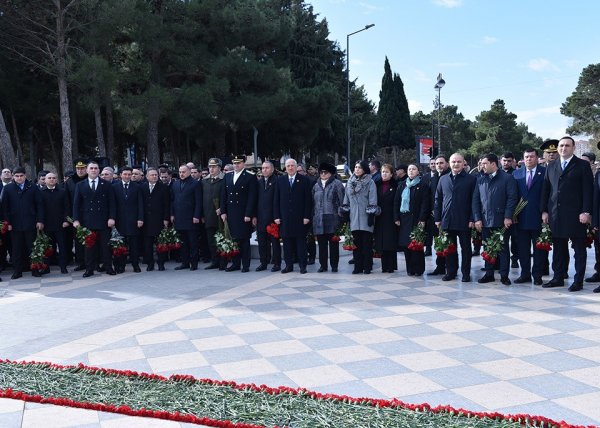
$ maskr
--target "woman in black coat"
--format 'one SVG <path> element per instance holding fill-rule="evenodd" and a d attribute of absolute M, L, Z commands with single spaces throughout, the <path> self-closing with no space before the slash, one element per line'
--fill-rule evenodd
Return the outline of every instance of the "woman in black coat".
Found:
<path fill-rule="evenodd" d="M 393 166 L 389 164 L 384 164 L 381 169 L 381 179 L 376 183 L 378 204 L 381 209 L 381 214 L 376 217 L 374 235 L 376 252 L 381 253 L 382 273 L 393 273 L 397 268 L 398 232 L 398 228 L 394 222 L 394 202 L 398 184 L 395 178 L 395 172 Z"/>
<path fill-rule="evenodd" d="M 430 191 L 428 186 L 422 183 L 419 175 L 419 171 L 416 165 L 412 164 L 408 166 L 408 173 L 406 181 L 399 184 L 394 201 L 394 216 L 395 224 L 400 227 L 398 243 L 400 248 L 404 251 L 406 263 L 406 269 L 409 276 L 421 276 L 424 272 L 425 268 L 424 251 L 415 252 L 407 248 L 410 241 L 410 235 L 414 227 L 419 224 L 424 226 L 427 219 L 431 212 L 430 203 Z"/>

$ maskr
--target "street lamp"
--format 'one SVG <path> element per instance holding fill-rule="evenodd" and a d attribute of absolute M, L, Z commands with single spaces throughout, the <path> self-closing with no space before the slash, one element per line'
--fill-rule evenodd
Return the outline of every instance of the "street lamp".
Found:
<path fill-rule="evenodd" d="M 445 81 L 442 77 L 442 75 L 440 72 L 437 77 L 437 82 L 434 87 L 438 92 L 436 103 L 437 103 L 438 113 L 438 118 L 437 122 L 438 128 L 438 154 L 441 154 L 441 126 L 440 122 L 441 116 L 441 88 L 445 86 Z"/>
<path fill-rule="evenodd" d="M 347 164 L 350 169 L 350 160 L 351 138 L 351 129 L 350 118 L 351 114 L 350 103 L 350 95 L 349 62 L 349 42 L 350 36 L 369 29 L 375 26 L 375 24 L 368 24 L 363 28 L 354 32 L 347 34 L 347 39 L 346 62 L 347 66 L 346 70 L 347 84 Z"/>

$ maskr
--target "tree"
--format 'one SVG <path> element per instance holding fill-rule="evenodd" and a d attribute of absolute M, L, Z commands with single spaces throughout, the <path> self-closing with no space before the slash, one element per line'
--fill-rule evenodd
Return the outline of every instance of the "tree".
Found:
<path fill-rule="evenodd" d="M 600 64 L 592 64 L 583 69 L 575 90 L 562 105 L 560 110 L 562 114 L 573 119 L 572 125 L 567 128 L 567 132 L 571 134 L 588 134 L 593 136 L 597 141 L 600 137 Z"/>
<path fill-rule="evenodd" d="M 395 73 L 392 75 L 391 68 L 387 57 L 386 56 L 384 67 L 384 75 L 382 79 L 382 87 L 380 93 L 380 99 L 378 112 L 377 135 L 377 142 L 380 147 L 391 146 L 397 146 L 404 149 L 409 149 L 415 146 L 415 135 L 410 118 L 410 113 L 407 100 L 405 95 L 402 81 L 399 75 Z"/>
<path fill-rule="evenodd" d="M 7 130 L 3 115 L 0 109 L 0 149 L 1 155 L 2 165 L 11 169 L 16 166 L 16 159 L 14 150 L 11 141 L 10 135 Z"/>
<path fill-rule="evenodd" d="M 469 150 L 470 153 L 477 156 L 488 152 L 499 153 L 508 151 L 520 153 L 523 137 L 521 132 L 517 127 L 516 119 L 517 115 L 508 111 L 503 100 L 499 99 L 494 102 L 489 110 L 483 111 L 476 117 L 476 121 L 474 125 L 475 138 L 476 140 Z"/>

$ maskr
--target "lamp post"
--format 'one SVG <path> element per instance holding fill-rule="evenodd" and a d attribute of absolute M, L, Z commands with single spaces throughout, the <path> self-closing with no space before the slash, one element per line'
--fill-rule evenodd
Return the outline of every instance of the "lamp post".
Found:
<path fill-rule="evenodd" d="M 349 62 L 349 42 L 350 36 L 369 29 L 375 26 L 375 24 L 368 24 L 363 28 L 354 32 L 347 34 L 347 40 L 346 61 L 347 69 L 346 67 L 347 87 L 347 150 L 347 164 L 350 169 L 350 161 L 351 139 L 351 129 L 350 118 L 351 114 L 350 103 L 350 95 Z"/>
<path fill-rule="evenodd" d="M 437 82 L 434 87 L 438 92 L 436 103 L 437 103 L 438 113 L 437 128 L 438 126 L 438 154 L 441 154 L 441 126 L 440 122 L 441 116 L 441 88 L 445 85 L 445 81 L 442 77 L 442 75 L 440 72 L 437 77 Z"/>

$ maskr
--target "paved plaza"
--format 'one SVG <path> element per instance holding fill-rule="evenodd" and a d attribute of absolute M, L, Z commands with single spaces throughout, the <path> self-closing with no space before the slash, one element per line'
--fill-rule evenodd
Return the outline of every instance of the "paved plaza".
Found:
<path fill-rule="evenodd" d="M 530 284 L 505 286 L 497 282 L 479 286 L 481 258 L 475 256 L 471 283 L 441 282 L 441 277 L 419 278 L 405 276 L 403 257 L 399 257 L 400 272 L 382 275 L 378 261 L 372 275 L 352 275 L 347 255 L 342 256 L 339 273 L 316 273 L 318 263 L 305 275 L 266 272 L 230 273 L 215 271 L 173 271 L 174 263 L 167 264 L 167 271 L 135 274 L 130 271 L 118 276 L 98 275 L 82 280 L 80 271 L 65 276 L 55 272 L 40 278 L 25 277 L 12 282 L 4 272 L 0 286 L 0 358 L 98 366 L 169 375 L 175 373 L 247 383 L 290 386 L 359 397 L 396 398 L 412 403 L 448 404 L 473 410 L 536 414 L 575 424 L 600 424 L 600 295 L 590 292 L 596 286 L 587 284 L 582 292 L 569 293 L 566 288 L 544 289 Z M 0 427 L 176 427 L 193 425 L 0 399 Z M 593 272 L 593 250 L 589 250 L 588 275 Z M 427 270 L 433 270 L 433 259 L 427 257 Z M 511 278 L 517 278 L 518 270 L 512 269 Z"/>

